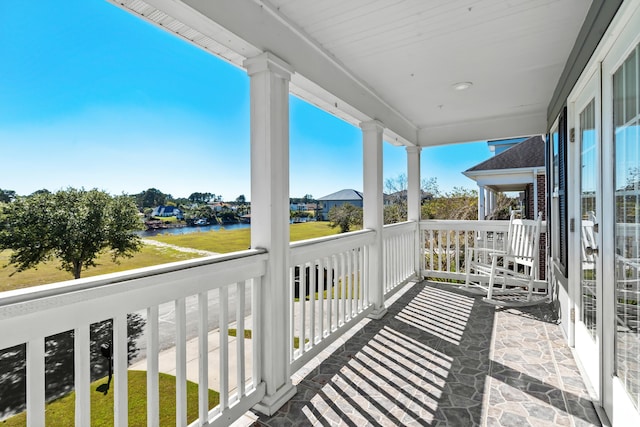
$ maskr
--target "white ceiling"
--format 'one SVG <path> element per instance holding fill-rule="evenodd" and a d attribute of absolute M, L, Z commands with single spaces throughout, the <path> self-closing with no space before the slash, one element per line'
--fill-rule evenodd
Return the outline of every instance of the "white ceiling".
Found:
<path fill-rule="evenodd" d="M 113 2 L 124 7 L 239 66 L 245 58 L 268 50 L 290 64 L 296 72 L 292 80 L 292 92 L 353 123 L 370 119 L 381 120 L 389 130 L 384 134 L 391 142 L 426 146 L 542 133 L 546 132 L 546 110 L 591 2 L 585 0 L 183 0 L 122 0 Z M 452 88 L 454 82 L 473 82 L 472 88 L 460 92 Z"/>

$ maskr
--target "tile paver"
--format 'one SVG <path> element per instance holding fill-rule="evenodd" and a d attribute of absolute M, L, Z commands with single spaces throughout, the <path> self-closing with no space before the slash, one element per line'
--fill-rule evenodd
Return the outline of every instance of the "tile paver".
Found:
<path fill-rule="evenodd" d="M 293 376 L 299 392 L 272 417 L 260 416 L 254 426 L 413 426 L 595 426 L 601 425 L 569 349 L 562 338 L 557 319 L 550 305 L 513 309 L 497 308 L 482 302 L 480 297 L 451 285 L 424 281 L 410 285 L 389 305 L 388 314 L 380 321 L 365 320 L 350 332 L 351 337 L 342 337 L 317 358 Z"/>

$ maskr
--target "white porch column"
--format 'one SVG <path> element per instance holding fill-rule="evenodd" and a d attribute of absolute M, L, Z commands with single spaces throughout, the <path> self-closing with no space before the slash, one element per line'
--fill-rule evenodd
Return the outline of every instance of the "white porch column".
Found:
<path fill-rule="evenodd" d="M 416 221 L 415 232 L 415 239 L 414 246 L 415 250 L 414 259 L 414 268 L 417 276 L 421 278 L 420 251 L 419 249 L 420 245 L 419 223 L 421 219 L 421 192 L 420 159 L 421 147 L 410 146 L 406 147 L 407 153 L 407 169 L 408 177 L 407 200 L 407 207 L 408 221 Z"/>
<path fill-rule="evenodd" d="M 487 211 L 487 215 L 489 215 L 495 210 L 496 204 L 496 199 L 497 193 L 492 190 L 488 190 L 489 192 L 489 202 Z"/>
<path fill-rule="evenodd" d="M 292 71 L 289 65 L 270 53 L 266 52 L 260 55 L 246 60 L 244 64 L 250 77 L 251 133 L 251 201 L 252 209 L 251 248 L 265 248 L 269 254 L 265 276 L 262 282 L 262 298 L 261 317 L 262 347 L 253 351 L 260 351 L 262 380 L 266 383 L 266 396 L 255 408 L 270 416 L 295 394 L 296 388 L 291 384 L 288 351 L 289 309 L 288 305 L 289 295 L 288 277 L 289 257 L 289 82 Z"/>
<path fill-rule="evenodd" d="M 363 207 L 364 213 L 363 224 L 364 228 L 371 229 L 376 232 L 375 243 L 370 247 L 368 265 L 367 284 L 371 301 L 375 309 L 369 317 L 380 319 L 387 313 L 384 304 L 383 273 L 383 250 L 382 246 L 383 220 L 383 194 L 382 141 L 383 124 L 376 120 L 361 123 L 363 135 Z"/>
<path fill-rule="evenodd" d="M 485 218 L 485 187 L 479 185 L 478 196 L 478 220 L 484 220 Z"/>

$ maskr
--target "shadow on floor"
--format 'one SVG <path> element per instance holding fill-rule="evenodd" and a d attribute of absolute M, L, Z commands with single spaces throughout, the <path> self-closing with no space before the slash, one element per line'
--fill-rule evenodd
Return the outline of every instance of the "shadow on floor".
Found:
<path fill-rule="evenodd" d="M 519 334 L 518 342 L 529 337 L 522 325 L 539 329 L 544 324 L 557 329 L 551 307 L 532 307 L 515 311 L 497 309 L 482 302 L 480 296 L 471 295 L 449 285 L 424 282 L 409 286 L 388 309 L 387 315 L 380 321 L 363 321 L 351 338 L 341 344 L 335 345 L 320 364 L 307 372 L 297 385 L 297 394 L 272 417 L 260 416 L 255 426 L 298 426 L 311 425 L 334 426 L 401 426 L 562 425 L 572 418 L 577 425 L 599 425 L 592 405 L 584 393 L 563 386 L 563 381 L 553 379 L 556 363 L 553 358 L 554 349 L 547 343 L 537 343 L 528 356 L 518 356 L 525 365 L 523 369 L 514 369 L 502 342 L 492 346 L 494 331 L 502 329 L 505 325 L 495 325 L 496 319 L 515 321 L 511 336 Z M 499 360 L 493 360 L 492 354 L 495 350 Z M 531 363 L 535 358 L 540 364 Z"/>

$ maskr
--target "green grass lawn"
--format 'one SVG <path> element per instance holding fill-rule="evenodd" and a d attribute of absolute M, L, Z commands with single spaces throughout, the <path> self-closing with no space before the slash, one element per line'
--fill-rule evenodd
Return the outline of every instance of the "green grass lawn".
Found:
<path fill-rule="evenodd" d="M 82 272 L 82 277 L 87 277 L 144 267 L 201 257 L 199 254 L 182 252 L 169 248 L 164 248 L 144 245 L 141 251 L 137 253 L 131 258 L 121 259 L 119 264 L 113 262 L 109 256 L 105 254 L 98 259 L 98 266 Z M 41 264 L 35 269 L 31 269 L 11 275 L 16 269 L 12 266 L 7 266 L 10 255 L 9 251 L 1 251 L 0 256 L 0 292 L 74 279 L 70 273 L 58 269 L 59 264 L 54 260 L 48 263 Z"/>
<path fill-rule="evenodd" d="M 158 241 L 178 246 L 186 247 L 220 253 L 228 253 L 248 249 L 250 245 L 250 228 L 245 229 L 225 230 L 225 229 L 191 233 L 179 235 L 168 234 L 164 234 L 148 238 Z M 333 228 L 329 227 L 328 222 L 306 222 L 308 223 L 290 224 L 290 241 L 297 241 L 337 234 L 340 228 Z"/>
<path fill-rule="evenodd" d="M 250 228 L 243 229 L 200 232 L 181 235 L 160 235 L 152 239 L 178 246 L 223 253 L 245 250 L 249 248 L 250 236 Z M 203 256 L 198 254 L 183 252 L 172 249 L 145 245 L 142 250 L 130 258 L 121 259 L 119 263 L 114 263 L 107 254 L 103 254 L 97 261 L 98 267 L 92 268 L 82 272 L 82 277 L 88 277 L 195 258 Z M 69 273 L 58 269 L 59 263 L 54 260 L 50 262 L 41 264 L 36 268 L 12 275 L 15 271 L 14 266 L 7 266 L 10 252 L 3 250 L 0 254 L 0 292 L 69 280 L 74 277 Z M 290 229 L 291 241 L 303 240 L 337 234 L 339 230 L 330 228 L 327 222 L 307 222 L 309 223 L 291 224 Z"/>
<path fill-rule="evenodd" d="M 128 398 L 129 426 L 136 427 L 143 427 L 147 426 L 146 391 L 146 371 L 128 371 Z M 102 427 L 113 426 L 113 388 L 106 395 L 95 390 L 100 386 L 107 383 L 106 377 L 91 384 L 91 427 Z M 47 404 L 45 409 L 46 425 L 51 426 L 73 426 L 75 410 L 75 393 L 73 392 L 66 396 Z M 175 377 L 167 374 L 159 373 L 159 380 L 160 412 L 159 417 L 161 426 L 175 425 Z M 187 382 L 187 416 L 189 424 L 198 418 L 198 385 L 192 382 Z M 26 413 L 22 413 L 0 422 L 1 427 L 19 427 L 26 426 Z M 219 404 L 219 393 L 209 389 L 209 410 Z"/>

